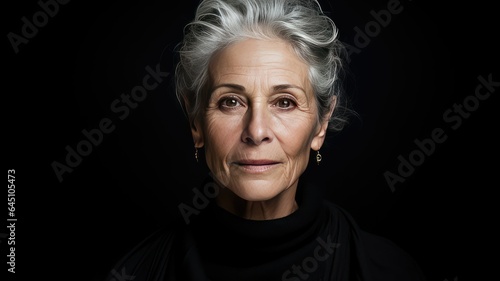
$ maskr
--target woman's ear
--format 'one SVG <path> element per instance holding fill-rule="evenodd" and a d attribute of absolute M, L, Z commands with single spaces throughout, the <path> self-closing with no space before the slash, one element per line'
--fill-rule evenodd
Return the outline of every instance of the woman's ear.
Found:
<path fill-rule="evenodd" d="M 194 145 L 196 148 L 200 148 L 204 146 L 204 143 L 203 132 L 200 120 L 196 115 L 192 116 L 194 115 L 189 114 L 190 110 L 190 103 L 189 101 L 185 96 L 183 100 L 183 105 L 184 111 L 186 114 L 188 118 L 191 131 L 193 139 Z"/>
<path fill-rule="evenodd" d="M 198 120 L 200 119 L 198 118 L 196 118 L 192 121 L 190 121 L 191 131 L 194 143 L 194 145 L 196 148 L 200 148 L 204 146 L 204 141 L 203 132 L 201 124 Z"/>
<path fill-rule="evenodd" d="M 333 95 L 331 104 L 328 112 L 322 120 L 320 120 L 319 128 L 318 129 L 312 140 L 311 145 L 311 149 L 318 151 L 322 146 L 324 142 L 328 128 L 329 122 L 336 106 L 337 98 L 338 97 L 334 96 Z"/>

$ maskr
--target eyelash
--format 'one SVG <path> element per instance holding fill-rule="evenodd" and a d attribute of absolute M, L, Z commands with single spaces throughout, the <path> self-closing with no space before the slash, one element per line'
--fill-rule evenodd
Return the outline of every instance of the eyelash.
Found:
<path fill-rule="evenodd" d="M 274 102 L 273 106 L 285 110 L 290 110 L 291 108 L 295 108 L 297 105 L 296 101 L 292 98 L 287 96 L 282 96 L 278 98 Z M 219 100 L 218 103 L 218 107 L 223 109 L 230 110 L 235 108 L 237 106 L 228 106 L 224 104 L 226 102 L 230 100 L 234 100 L 237 103 L 241 105 L 242 103 L 240 99 L 238 97 L 234 96 L 227 96 L 229 97 L 224 97 Z M 285 100 L 291 103 L 288 107 L 286 107 L 282 108 L 278 106 L 278 103 Z"/>
<path fill-rule="evenodd" d="M 224 101 L 225 102 L 229 100 L 233 100 L 240 104 L 241 104 L 241 100 L 234 96 L 227 96 L 229 97 L 224 97 L 219 100 L 218 105 L 219 108 L 228 109 L 232 109 L 235 107 L 232 107 L 224 105 Z"/>
<path fill-rule="evenodd" d="M 297 104 L 292 98 L 288 97 L 282 97 L 278 98 L 274 105 L 275 106 L 280 107 L 277 104 L 282 101 L 286 100 L 286 101 L 290 102 L 290 105 L 288 107 L 282 108 L 280 109 L 286 110 L 290 110 L 288 109 L 294 108 L 298 105 Z"/>

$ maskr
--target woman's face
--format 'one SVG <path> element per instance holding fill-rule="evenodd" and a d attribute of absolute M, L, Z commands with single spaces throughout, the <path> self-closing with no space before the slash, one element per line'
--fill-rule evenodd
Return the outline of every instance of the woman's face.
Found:
<path fill-rule="evenodd" d="M 212 83 L 211 94 L 206 111 L 201 120 L 195 122 L 192 131 L 196 147 L 204 146 L 207 164 L 217 182 L 243 199 L 250 201 L 264 201 L 273 198 L 289 188 L 296 188 L 299 176 L 304 172 L 309 161 L 310 149 L 318 150 L 323 143 L 328 121 L 319 122 L 317 115 L 317 107 L 313 91 L 308 78 L 308 66 L 295 54 L 290 45 L 282 41 L 247 39 L 229 46 L 214 57 L 209 69 Z"/>

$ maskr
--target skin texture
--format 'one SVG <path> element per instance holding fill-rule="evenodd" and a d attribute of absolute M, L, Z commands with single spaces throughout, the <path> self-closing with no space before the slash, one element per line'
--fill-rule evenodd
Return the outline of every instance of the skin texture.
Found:
<path fill-rule="evenodd" d="M 299 178 L 308 165 L 311 150 L 319 150 L 324 141 L 328 123 L 328 115 L 322 120 L 318 120 L 316 103 L 311 85 L 308 78 L 308 66 L 293 50 L 289 44 L 278 39 L 274 40 L 245 39 L 230 45 L 216 54 L 213 58 L 209 69 L 212 83 L 210 96 L 207 108 L 201 118 L 192 122 L 192 133 L 196 147 L 205 147 L 205 152 L 207 164 L 221 190 L 216 199 L 217 204 L 232 213 L 248 219 L 258 220 L 273 219 L 287 216 L 297 209 L 295 195 Z"/>

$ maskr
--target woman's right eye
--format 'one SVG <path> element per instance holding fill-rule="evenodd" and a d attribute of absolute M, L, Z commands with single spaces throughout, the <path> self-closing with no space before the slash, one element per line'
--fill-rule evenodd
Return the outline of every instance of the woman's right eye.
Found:
<path fill-rule="evenodd" d="M 220 105 L 223 107 L 229 108 L 233 108 L 239 106 L 240 104 L 240 103 L 237 98 L 232 97 L 228 97 L 220 100 Z"/>

